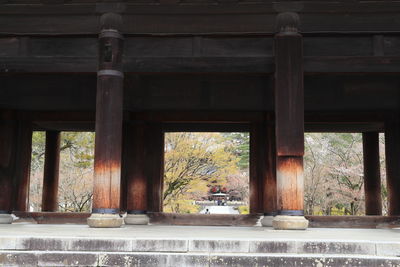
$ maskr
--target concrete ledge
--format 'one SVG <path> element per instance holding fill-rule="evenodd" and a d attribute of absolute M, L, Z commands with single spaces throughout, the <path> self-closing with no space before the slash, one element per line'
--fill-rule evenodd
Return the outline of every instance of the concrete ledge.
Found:
<path fill-rule="evenodd" d="M 13 251 L 17 250 L 26 251 L 60 251 L 71 252 L 75 251 L 102 252 L 148 252 L 213 253 L 270 253 L 315 254 L 346 254 L 363 255 L 386 256 L 400 256 L 400 242 L 363 241 L 323 240 L 279 239 L 281 240 L 256 240 L 252 239 L 244 240 L 219 240 L 183 239 L 174 238 L 166 239 L 108 238 L 89 238 L 85 237 L 79 238 L 75 237 L 59 238 L 41 238 L 33 237 L 29 238 L 23 237 L 18 238 L 8 237 L 0 237 L 0 251 Z"/>
<path fill-rule="evenodd" d="M 67 250 L 74 251 L 107 251 L 111 252 L 126 251 L 132 251 L 132 241 L 124 239 L 90 239 L 86 238 L 84 239 L 80 239 L 64 240 L 69 245 Z"/>
<path fill-rule="evenodd" d="M 333 241 L 297 241 L 296 244 L 297 249 L 297 253 L 310 254 L 347 254 L 370 255 L 376 255 L 376 247 L 374 243 L 370 242 L 363 242 Z"/>
<path fill-rule="evenodd" d="M 353 266 L 400 266 L 400 258 L 392 257 L 377 257 L 354 255 L 333 255 L 315 254 L 311 255 L 303 254 L 250 254 L 236 253 L 232 254 L 220 253 L 157 253 L 122 253 L 74 252 L 16 251 L 0 251 L 0 265 L 9 266 L 175 266 L 247 266 L 328 266 L 332 267 Z"/>
<path fill-rule="evenodd" d="M 239 253 L 244 253 L 249 252 L 250 241 L 228 240 L 191 240 L 189 244 L 189 251 L 194 252 L 208 252 L 213 253 L 217 252 L 234 253 L 238 252 Z"/>
<path fill-rule="evenodd" d="M 135 240 L 132 240 L 132 250 L 130 251 L 149 252 L 187 252 L 188 250 L 188 245 L 189 241 L 187 240 L 172 239 L 168 240 L 152 239 L 145 240 L 139 239 Z"/>

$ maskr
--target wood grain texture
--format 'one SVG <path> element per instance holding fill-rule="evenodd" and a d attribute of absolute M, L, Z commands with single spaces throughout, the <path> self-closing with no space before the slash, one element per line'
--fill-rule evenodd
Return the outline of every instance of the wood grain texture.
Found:
<path fill-rule="evenodd" d="M 250 129 L 250 142 L 249 175 L 249 199 L 250 213 L 263 213 L 263 183 L 262 185 L 264 171 L 263 167 L 265 166 L 263 161 L 265 153 L 263 145 L 265 142 L 262 129 L 263 129 L 263 122 L 259 122 L 255 123 L 252 123 Z"/>
<path fill-rule="evenodd" d="M 365 202 L 365 215 L 382 215 L 382 208 L 381 185 L 380 165 L 379 146 L 379 132 L 366 132 L 362 134 L 363 140 L 363 152 L 364 174 L 364 180 Z"/>
<path fill-rule="evenodd" d="M 102 209 L 111 209 L 110 212 L 116 212 L 120 209 L 121 193 L 121 168 L 122 146 L 123 99 L 123 76 L 113 74 L 121 72 L 122 66 L 123 40 L 115 37 L 107 37 L 100 35 L 99 42 L 99 70 L 97 80 L 96 113 L 96 120 L 95 133 L 96 131 L 95 144 L 94 175 L 93 204 L 93 210 Z M 111 74 L 101 75 L 101 71 L 111 71 Z"/>
<path fill-rule="evenodd" d="M 163 207 L 163 191 L 164 169 L 164 132 L 163 134 L 161 123 L 153 123 L 148 124 L 146 131 L 146 155 L 145 170 L 148 181 L 148 194 L 147 198 L 148 204 L 148 211 L 157 212 L 162 211 Z"/>
<path fill-rule="evenodd" d="M 0 188 L 1 192 L 0 197 L 0 210 L 3 212 L 11 212 L 13 208 L 14 181 L 14 171 L 16 167 L 16 153 L 17 137 L 18 131 L 17 122 L 12 118 L 13 114 L 10 114 L 11 118 L 7 116 L 7 118 L 1 118 L 0 123 Z"/>
<path fill-rule="evenodd" d="M 26 2 L 13 3 L 2 3 L 0 7 L 0 33 L 7 34 L 24 34 L 49 35 L 72 34 L 97 34 L 98 18 L 102 12 L 122 12 L 125 23 L 122 31 L 126 34 L 168 34 L 172 35 L 181 34 L 251 34 L 258 33 L 273 34 L 275 30 L 275 17 L 278 12 L 291 11 L 299 12 L 302 20 L 302 31 L 308 33 L 396 32 L 400 32 L 400 25 L 396 23 L 400 5 L 398 1 L 275 1 L 188 1 L 165 4 L 158 4 L 158 1 L 148 1 L 116 3 L 91 2 L 45 3 L 38 1 L 34 4 Z M 170 2 L 164 0 L 160 2 Z"/>
<path fill-rule="evenodd" d="M 14 176 L 15 178 L 15 193 L 13 201 L 14 206 L 13 210 L 22 211 L 27 211 L 28 209 L 29 192 L 30 184 L 31 159 L 32 149 L 32 121 L 20 118 L 18 122 L 18 136 L 16 159 L 16 167 Z"/>
<path fill-rule="evenodd" d="M 275 75 L 275 105 L 276 127 L 276 147 L 278 156 L 302 156 L 304 153 L 304 102 L 303 59 L 302 36 L 296 33 L 290 34 L 278 33 L 275 38 L 275 62 L 276 66 Z"/>
<path fill-rule="evenodd" d="M 59 178 L 60 149 L 60 144 L 61 136 L 60 132 L 56 131 L 47 131 L 46 134 L 45 159 L 44 166 L 43 183 L 42 200 L 42 204 L 41 208 L 43 212 L 54 212 L 58 211 L 58 200 Z"/>
<path fill-rule="evenodd" d="M 387 186 L 388 194 L 388 214 L 393 216 L 396 215 L 400 215 L 400 153 L 400 125 L 397 113 L 392 115 L 395 115 L 385 123 L 385 143 L 386 165 Z"/>
<path fill-rule="evenodd" d="M 147 183 L 148 183 L 145 171 L 146 148 L 145 137 L 146 131 L 144 122 L 134 122 L 126 124 L 126 135 L 124 135 L 124 144 L 123 151 L 127 155 L 123 162 L 123 168 L 126 181 L 127 202 L 126 211 L 147 211 Z"/>
<path fill-rule="evenodd" d="M 277 207 L 278 211 L 285 210 L 289 210 L 302 211 L 304 207 L 304 180 L 303 161 L 303 157 L 299 157 L 287 156 L 283 157 L 278 155 L 277 159 L 276 166 L 277 175 L 276 173 L 277 185 Z"/>
<path fill-rule="evenodd" d="M 109 76 L 100 76 L 98 83 L 97 98 L 96 121 L 95 154 L 94 172 L 95 172 L 93 199 L 93 208 L 104 208 L 119 209 L 120 195 L 121 164 L 122 132 L 122 123 L 123 85 L 122 78 Z"/>
<path fill-rule="evenodd" d="M 264 162 L 264 173 L 263 186 L 264 184 L 263 193 L 264 193 L 263 202 L 264 213 L 268 213 L 270 214 L 276 212 L 277 208 L 277 191 L 276 168 L 276 155 L 275 132 L 275 128 L 274 121 L 271 119 L 266 122 L 264 136 L 265 134 L 266 146 L 265 144 L 266 153 L 265 157 L 261 160 Z"/>

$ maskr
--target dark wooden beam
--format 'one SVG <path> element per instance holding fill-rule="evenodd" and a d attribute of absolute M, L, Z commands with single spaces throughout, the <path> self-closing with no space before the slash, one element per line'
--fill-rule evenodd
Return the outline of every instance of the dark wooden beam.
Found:
<path fill-rule="evenodd" d="M 120 207 L 120 198 L 122 139 L 123 105 L 123 75 L 122 68 L 123 38 L 118 30 L 120 26 L 120 16 L 116 14 L 104 14 L 102 17 L 102 30 L 99 37 L 99 66 L 97 82 L 95 145 L 94 174 L 93 202 L 92 207 L 92 213 L 99 214 L 118 214 Z"/>
<path fill-rule="evenodd" d="M 303 160 L 304 150 L 304 103 L 303 42 L 301 34 L 298 33 L 298 28 L 299 19 L 297 13 L 285 12 L 278 15 L 277 19 L 279 27 L 279 31 L 275 36 L 275 55 L 276 59 L 275 82 L 275 115 L 276 151 L 277 155 L 276 164 L 277 196 L 277 211 L 279 215 L 290 215 L 303 216 L 304 202 Z"/>
<path fill-rule="evenodd" d="M 32 125 L 31 121 L 27 120 L 18 120 L 18 135 L 16 159 L 16 166 L 18 166 L 15 170 L 15 187 L 16 193 L 13 201 L 14 207 L 13 209 L 17 211 L 28 211 L 28 206 L 30 182 L 31 161 L 32 147 Z"/>
<path fill-rule="evenodd" d="M 320 132 L 345 133 L 374 132 L 384 132 L 384 122 L 374 123 L 376 122 L 366 123 L 356 123 L 358 122 L 348 123 L 345 122 L 341 123 L 336 122 L 334 123 L 330 122 L 320 123 L 313 123 L 305 122 L 305 132 Z"/>
<path fill-rule="evenodd" d="M 363 152 L 364 174 L 364 181 L 365 203 L 365 215 L 382 215 L 382 208 L 381 185 L 380 167 L 379 144 L 379 132 L 363 132 Z"/>
<path fill-rule="evenodd" d="M 124 72 L 133 73 L 274 73 L 274 64 L 273 37 L 264 34 L 248 36 L 244 35 L 230 36 L 132 36 L 127 38 L 125 44 L 126 55 L 124 62 Z M 329 35 L 304 37 L 304 69 L 306 73 L 398 73 L 400 62 L 399 36 L 386 34 L 382 35 L 334 35 Z M 2 64 L 0 68 L 0 73 L 92 73 L 96 72 L 97 62 L 96 36 L 74 36 L 56 37 L 18 37 L 12 36 L 0 38 L 0 57 Z"/>
<path fill-rule="evenodd" d="M 134 122 L 132 123 L 127 123 L 125 127 L 124 143 L 123 152 L 125 156 L 122 167 L 123 167 L 123 177 L 126 181 L 126 197 L 127 201 L 126 208 L 128 214 L 143 214 L 147 212 L 147 193 L 148 181 L 145 170 L 146 158 L 146 145 L 145 141 L 146 133 L 146 126 L 144 122 Z"/>
<path fill-rule="evenodd" d="M 41 209 L 45 212 L 54 212 L 58 211 L 58 198 L 59 176 L 60 150 L 60 132 L 56 131 L 47 131 L 46 134 L 45 160 L 44 167 L 43 185 L 42 198 L 42 205 Z"/>
<path fill-rule="evenodd" d="M 249 180 L 249 199 L 250 213 L 263 213 L 263 177 L 264 171 L 263 167 L 265 166 L 263 160 L 265 160 L 264 146 L 265 142 L 262 129 L 263 129 L 263 122 L 251 123 L 250 139 Z"/>
<path fill-rule="evenodd" d="M 0 33 L 7 34 L 35 34 L 39 35 L 82 34 L 97 34 L 99 14 L 105 12 L 114 12 L 123 13 L 123 18 L 125 22 L 122 32 L 126 34 L 201 34 L 242 33 L 248 34 L 257 33 L 267 33 L 271 34 L 275 32 L 275 17 L 279 12 L 292 11 L 299 12 L 302 20 L 302 32 L 307 33 L 325 33 L 372 32 L 400 32 L 400 26 L 395 22 L 400 8 L 398 1 L 369 1 L 365 2 L 353 1 L 308 1 L 248 2 L 238 1 L 218 2 L 217 6 L 213 2 L 197 1 L 186 1 L 185 4 L 178 3 L 154 5 L 154 2 L 142 3 L 125 2 L 119 5 L 115 3 L 74 2 L 50 4 L 39 1 L 34 4 L 28 1 L 15 4 L 11 2 L 2 3 L 0 9 Z"/>
<path fill-rule="evenodd" d="M 125 72 L 132 73 L 181 73 L 185 74 L 198 73 L 244 73 L 263 73 L 272 74 L 274 71 L 274 62 L 273 57 L 257 57 L 253 56 L 231 57 L 223 57 L 219 56 L 211 57 L 155 57 L 135 58 L 127 56 L 124 65 Z M 399 73 L 400 63 L 400 56 L 360 56 L 308 57 L 304 57 L 304 69 L 305 73 Z M 0 73 L 75 73 L 79 72 L 88 73 L 94 73 L 96 70 L 96 58 L 68 57 L 52 57 L 35 58 L 31 57 L 27 58 L 13 57 L 1 58 L 2 64 L 0 67 Z"/>
<path fill-rule="evenodd" d="M 270 75 L 242 74 L 172 74 L 134 75 L 127 75 L 124 84 L 124 110 L 129 111 L 168 111 L 177 113 L 178 110 L 190 111 L 219 112 L 236 112 L 237 116 L 242 117 L 239 112 L 273 111 L 273 96 Z M 333 112 L 350 114 L 367 111 L 370 113 L 396 109 L 398 105 L 400 80 L 397 75 L 391 74 L 370 75 L 366 74 L 339 75 L 305 75 L 305 112 L 319 112 L 328 113 Z M 74 112 L 90 112 L 94 114 L 96 94 L 95 85 L 95 75 L 87 74 L 10 74 L 0 76 L 2 87 L 0 91 L 0 108 L 31 111 Z M 57 118 L 57 113 L 51 116 Z M 240 119 L 231 119 L 238 122 Z M 77 117 L 76 121 L 82 120 Z"/>
<path fill-rule="evenodd" d="M 0 188 L 1 192 L 0 203 L 0 213 L 11 213 L 13 208 L 14 192 L 14 171 L 16 167 L 16 155 L 17 139 L 18 131 L 17 122 L 14 117 L 14 114 L 11 112 L 1 114 L 0 121 Z"/>
<path fill-rule="evenodd" d="M 145 169 L 147 180 L 148 186 L 148 194 L 147 198 L 148 202 L 148 211 L 155 212 L 161 212 L 163 208 L 163 195 L 164 161 L 164 134 L 162 131 L 162 127 L 160 123 L 150 123 L 146 128 L 146 154 Z"/>
<path fill-rule="evenodd" d="M 21 119 L 20 113 L 13 111 L 4 111 L 0 113 L 0 157 L 2 160 L 0 163 L 0 184 L 2 192 L 2 197 L 0 197 L 0 211 L 7 212 L 14 210 L 19 211 L 27 211 L 28 205 L 31 155 L 32 131 L 32 125 L 30 120 Z"/>
<path fill-rule="evenodd" d="M 277 192 L 276 169 L 276 155 L 275 132 L 275 126 L 273 117 L 268 119 L 265 124 L 265 131 L 263 131 L 263 137 L 265 141 L 265 157 L 261 159 L 263 162 L 264 171 L 263 184 L 263 209 L 264 215 L 271 216 L 276 214 L 277 208 Z"/>
<path fill-rule="evenodd" d="M 166 132 L 250 132 L 250 125 L 245 123 L 213 123 L 211 120 L 209 123 L 203 122 L 205 123 L 167 123 L 163 124 L 163 131 Z"/>
<path fill-rule="evenodd" d="M 338 56 L 336 57 L 304 57 L 304 71 L 307 73 L 399 73 L 400 57 L 398 56 Z"/>
<path fill-rule="evenodd" d="M 170 123 L 178 122 L 183 123 L 202 123 L 206 122 L 221 123 L 234 124 L 247 123 L 250 121 L 261 121 L 263 118 L 263 114 L 259 112 L 237 111 L 190 111 L 186 110 L 180 111 L 176 111 L 172 110 L 167 112 L 159 111 L 135 112 L 131 117 L 131 119 L 136 119 L 159 122 Z"/>
<path fill-rule="evenodd" d="M 388 119 L 385 125 L 385 143 L 386 165 L 387 188 L 388 192 L 388 215 L 400 215 L 400 123 L 397 115 L 393 117 Z"/>

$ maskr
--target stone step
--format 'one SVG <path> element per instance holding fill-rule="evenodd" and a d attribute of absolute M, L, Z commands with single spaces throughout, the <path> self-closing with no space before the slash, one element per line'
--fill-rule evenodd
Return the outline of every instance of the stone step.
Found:
<path fill-rule="evenodd" d="M 400 258 L 396 257 L 380 257 L 367 255 L 307 254 L 253 253 L 195 253 L 191 252 L 183 253 L 159 252 L 92 252 L 84 251 L 80 252 L 74 251 L 26 251 L 4 250 L 0 252 L 0 266 L 109 266 L 167 266 L 176 267 L 183 266 L 187 267 L 196 266 L 202 267 L 211 266 L 255 266 L 283 266 L 287 267 L 296 266 L 302 266 L 319 267 L 328 266 L 332 267 L 341 266 L 380 266 L 384 267 L 393 266 L 400 266 Z"/>
<path fill-rule="evenodd" d="M 113 252 L 159 252 L 200 253 L 280 253 L 303 254 L 351 254 L 377 256 L 383 256 L 400 257 L 400 242 L 359 240 L 355 241 L 335 240 L 321 240 L 287 239 L 272 240 L 260 239 L 224 239 L 220 240 L 208 239 L 196 239 L 162 238 L 158 239 L 128 238 L 101 238 L 75 237 L 11 237 L 0 237 L 0 251 L 10 251 L 14 250 L 31 251 L 74 251 Z"/>

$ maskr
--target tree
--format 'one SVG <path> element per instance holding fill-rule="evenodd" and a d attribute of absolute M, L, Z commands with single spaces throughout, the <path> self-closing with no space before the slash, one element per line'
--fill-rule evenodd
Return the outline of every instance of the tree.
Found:
<path fill-rule="evenodd" d="M 183 199 L 191 199 L 195 194 L 202 195 L 206 194 L 212 184 L 224 185 L 228 176 L 238 172 L 237 165 L 238 160 L 224 141 L 226 139 L 219 133 L 167 133 L 165 139 L 165 161 L 164 188 L 163 199 L 165 208 L 174 212 L 179 212 L 180 205 L 176 204 Z"/>
<path fill-rule="evenodd" d="M 247 172 L 249 167 L 250 153 L 250 133 L 246 132 L 234 132 L 232 133 L 223 133 L 222 135 L 226 138 L 226 142 L 232 150 L 233 153 L 238 157 L 239 157 L 238 166 L 241 170 L 247 170 Z"/>
<path fill-rule="evenodd" d="M 61 135 L 60 160 L 59 191 L 59 205 L 60 211 L 72 211 L 76 212 L 89 211 L 91 203 L 93 180 L 94 139 L 94 133 L 86 132 L 63 132 Z M 37 211 L 41 210 L 41 200 L 43 177 L 43 170 L 45 150 L 45 132 L 34 132 L 32 140 L 31 183 L 30 190 L 30 208 Z"/>
<path fill-rule="evenodd" d="M 307 214 L 315 214 L 317 206 L 320 212 L 327 215 L 331 215 L 334 210 L 337 214 L 352 215 L 364 214 L 363 166 L 362 147 L 362 139 L 361 134 L 343 133 L 336 134 L 330 133 L 316 133 L 312 134 L 306 134 L 305 139 L 306 148 L 305 161 L 305 205 Z"/>

